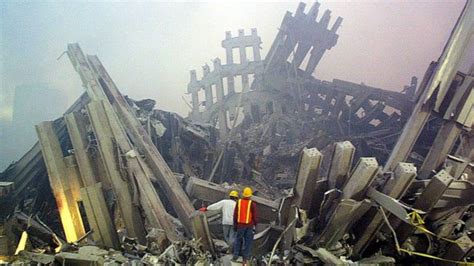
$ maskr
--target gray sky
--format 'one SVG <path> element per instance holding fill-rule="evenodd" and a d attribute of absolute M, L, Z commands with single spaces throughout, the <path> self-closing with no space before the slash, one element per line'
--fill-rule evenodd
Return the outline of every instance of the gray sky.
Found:
<path fill-rule="evenodd" d="M 80 80 L 66 57 L 56 60 L 70 42 L 79 42 L 86 53 L 98 55 L 123 93 L 137 99 L 150 98 L 157 100 L 157 107 L 186 115 L 189 110 L 182 99 L 189 79 L 189 70 L 196 69 L 200 78 L 202 65 L 217 57 L 224 59 L 224 51 L 220 44 L 227 29 L 236 35 L 238 29 L 257 28 L 262 40 L 262 55 L 265 55 L 273 40 L 284 14 L 288 10 L 294 13 L 299 1 L 275 2 L 252 1 L 248 2 L 133 2 L 34 2 L 0 1 L 0 71 L 1 75 L 0 100 L 0 120 L 8 120 L 11 113 L 11 93 L 15 86 L 39 83 L 47 83 L 67 93 L 70 105 L 82 91 Z M 337 16 L 344 18 L 338 43 L 333 49 L 326 53 L 316 70 L 315 77 L 326 80 L 336 78 L 388 89 L 399 90 L 415 75 L 421 78 L 429 62 L 437 59 L 461 11 L 465 1 L 321 1 L 320 14 L 326 9 L 332 10 L 331 26 Z"/>

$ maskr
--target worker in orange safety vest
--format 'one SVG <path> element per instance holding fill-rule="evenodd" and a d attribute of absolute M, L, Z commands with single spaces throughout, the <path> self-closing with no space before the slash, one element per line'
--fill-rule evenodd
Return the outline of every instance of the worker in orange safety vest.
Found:
<path fill-rule="evenodd" d="M 233 261 L 237 261 L 238 257 L 241 256 L 243 257 L 243 262 L 245 265 L 250 257 L 250 255 L 256 224 L 257 226 L 257 211 L 256 204 L 251 198 L 253 193 L 251 187 L 245 187 L 242 194 L 243 198 L 238 200 L 236 206 L 234 210 L 234 230 L 236 231 L 234 243 L 233 256 Z"/>

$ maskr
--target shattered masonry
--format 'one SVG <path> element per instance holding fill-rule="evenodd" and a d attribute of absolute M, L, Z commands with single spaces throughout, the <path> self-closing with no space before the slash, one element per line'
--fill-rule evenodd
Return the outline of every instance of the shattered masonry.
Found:
<path fill-rule="evenodd" d="M 473 32 L 474 2 L 468 2 L 439 60 L 429 66 L 420 84 L 415 76 L 401 93 L 336 79 L 330 82 L 316 79 L 312 75 L 324 54 L 336 45 L 342 18 L 338 17 L 330 26 L 331 12 L 327 10 L 319 16 L 319 3 L 314 3 L 306 13 L 304 4 L 300 2 L 295 13 L 286 12 L 276 37 L 264 59 L 260 53 L 261 39 L 253 28 L 248 35 L 240 29 L 236 37 L 227 31 L 221 45 L 226 51 L 226 60 L 214 59 L 212 69 L 206 64 L 200 79 L 193 69 L 186 92 L 191 95 L 191 112 L 187 118 L 156 109 L 154 100 L 136 101 L 122 95 L 97 56 L 84 54 L 78 44 L 68 44 L 67 54 L 86 91 L 59 119 L 37 124 L 38 141 L 23 157 L 0 174 L 0 260 L 46 263 L 86 263 L 97 265 L 138 261 L 144 264 L 172 263 L 229 265 L 218 214 L 194 211 L 202 206 L 225 198 L 229 190 L 249 185 L 256 189 L 253 199 L 258 205 L 260 217 L 253 252 L 255 264 L 325 263 L 332 264 L 369 263 L 456 263 L 473 262 L 474 140 L 472 133 L 474 93 L 474 67 L 466 73 L 456 71 Z M 234 50 L 238 50 L 239 58 L 234 58 Z M 18 246 L 19 255 L 13 256 Z"/>

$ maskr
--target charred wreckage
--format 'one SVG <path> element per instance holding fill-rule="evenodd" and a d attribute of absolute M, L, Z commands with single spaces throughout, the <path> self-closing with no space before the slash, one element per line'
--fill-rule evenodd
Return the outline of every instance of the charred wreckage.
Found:
<path fill-rule="evenodd" d="M 442 264 L 473 263 L 474 141 L 472 130 L 474 95 L 474 67 L 467 74 L 457 71 L 473 32 L 474 2 L 468 1 L 438 61 L 431 63 L 420 83 L 415 76 L 399 93 L 337 79 L 330 82 L 315 79 L 312 75 L 325 52 L 336 45 L 342 17 L 331 22 L 330 11 L 326 10 L 318 19 L 319 3 L 315 3 L 305 12 L 305 4 L 300 3 L 295 13 L 286 12 L 278 33 L 265 58 L 260 55 L 261 40 L 255 28 L 250 33 L 240 30 L 236 36 L 227 31 L 221 45 L 226 51 L 225 64 L 217 57 L 212 66 L 204 65 L 200 79 L 195 69 L 191 71 L 187 92 L 191 97 L 190 114 L 186 119 L 172 113 L 154 109 L 155 102 L 149 99 L 138 101 L 123 96 L 97 56 L 84 54 L 78 44 L 68 44 L 67 54 L 86 91 L 60 118 L 36 125 L 38 142 L 20 159 L 0 174 L 0 260 L 20 265 L 24 263 L 98 265 L 213 264 L 230 265 L 217 213 L 195 211 L 201 207 L 225 198 L 229 190 L 249 185 L 255 188 L 254 199 L 259 209 L 259 221 L 253 252 L 253 264 L 364 264 L 427 263 Z M 239 58 L 234 58 L 233 50 L 238 50 Z"/>

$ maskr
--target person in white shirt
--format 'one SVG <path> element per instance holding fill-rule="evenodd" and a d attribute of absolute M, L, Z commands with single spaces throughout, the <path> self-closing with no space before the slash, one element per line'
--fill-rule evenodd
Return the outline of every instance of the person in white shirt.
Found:
<path fill-rule="evenodd" d="M 233 219 L 234 213 L 234 209 L 236 205 L 236 201 L 238 200 L 239 196 L 238 191 L 232 190 L 229 194 L 229 199 L 224 199 L 208 206 L 208 208 L 204 207 L 198 210 L 202 211 L 213 210 L 221 211 L 222 217 L 222 222 L 224 235 L 224 239 L 231 248 L 233 246 L 234 236 L 234 223 Z"/>

